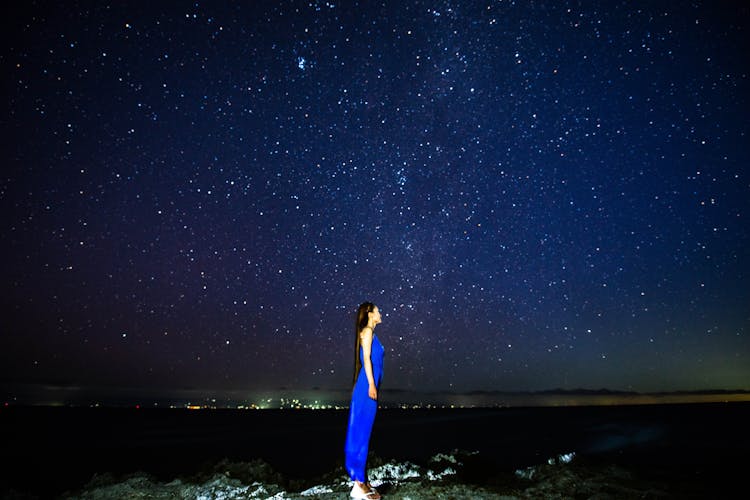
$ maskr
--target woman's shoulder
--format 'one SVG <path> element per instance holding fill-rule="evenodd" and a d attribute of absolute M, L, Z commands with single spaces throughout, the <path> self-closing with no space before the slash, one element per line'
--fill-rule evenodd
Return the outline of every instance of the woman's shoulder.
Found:
<path fill-rule="evenodd" d="M 366 326 L 360 330 L 359 334 L 361 339 L 363 338 L 372 337 L 374 332 L 373 333 L 373 329 L 367 326 Z"/>

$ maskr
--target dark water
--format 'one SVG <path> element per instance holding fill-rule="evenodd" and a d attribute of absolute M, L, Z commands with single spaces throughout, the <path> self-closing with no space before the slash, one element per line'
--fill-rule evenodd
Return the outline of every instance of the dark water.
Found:
<path fill-rule="evenodd" d="M 462 480 L 487 485 L 497 480 L 498 470 L 511 474 L 516 469 L 535 465 L 561 453 L 575 452 L 578 462 L 622 465 L 644 479 L 666 483 L 675 497 L 720 498 L 742 486 L 750 459 L 750 403 L 485 409 L 424 410 L 379 409 L 371 441 L 371 451 L 382 460 L 408 460 L 422 465 L 435 453 L 461 450 L 480 452 Z M 142 470 L 163 481 L 195 474 L 223 459 L 240 462 L 261 458 L 286 478 L 313 478 L 343 469 L 342 452 L 348 414 L 346 410 L 210 410 L 37 407 L 8 407 L 0 409 L 0 438 L 2 447 L 1 486 L 4 495 L 13 490 L 47 498 L 81 487 L 96 473 L 125 474 Z"/>

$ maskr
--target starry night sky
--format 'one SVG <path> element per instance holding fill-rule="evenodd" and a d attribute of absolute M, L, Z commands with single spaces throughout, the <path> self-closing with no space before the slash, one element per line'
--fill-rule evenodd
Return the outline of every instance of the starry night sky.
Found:
<path fill-rule="evenodd" d="M 0 382 L 144 388 L 295 389 L 350 387 L 356 306 L 368 299 L 380 307 L 384 322 L 375 329 L 386 350 L 383 388 L 413 390 L 533 390 L 582 387 L 640 391 L 750 388 L 750 213 L 748 37 L 750 10 L 739 2 L 309 2 L 182 2 L 23 2 L 3 19 L 3 168 L 0 176 L 2 304 Z"/>

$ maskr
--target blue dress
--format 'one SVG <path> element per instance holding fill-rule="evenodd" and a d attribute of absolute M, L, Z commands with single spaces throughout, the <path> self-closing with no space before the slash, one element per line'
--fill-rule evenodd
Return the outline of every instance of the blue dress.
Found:
<path fill-rule="evenodd" d="M 352 394 L 345 447 L 345 465 L 350 478 L 357 481 L 367 482 L 366 465 L 371 432 L 377 409 L 377 401 L 370 398 L 368 394 L 369 384 L 364 366 L 363 349 L 361 345 L 359 355 L 362 364 Z M 371 359 L 375 384 L 379 388 L 383 370 L 384 349 L 377 336 L 373 335 L 371 351 Z"/>

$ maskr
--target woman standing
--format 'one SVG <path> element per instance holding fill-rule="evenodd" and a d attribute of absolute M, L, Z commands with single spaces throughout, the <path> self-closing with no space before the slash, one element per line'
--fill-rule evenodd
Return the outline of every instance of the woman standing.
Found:
<path fill-rule="evenodd" d="M 378 390 L 382 376 L 384 348 L 374 333 L 375 326 L 381 322 L 381 316 L 378 308 L 369 301 L 359 305 L 356 322 L 354 385 L 351 400 L 345 449 L 345 466 L 350 477 L 354 482 L 350 496 L 357 499 L 376 500 L 381 498 L 379 493 L 367 482 L 366 463 L 371 432 L 377 408 Z"/>

